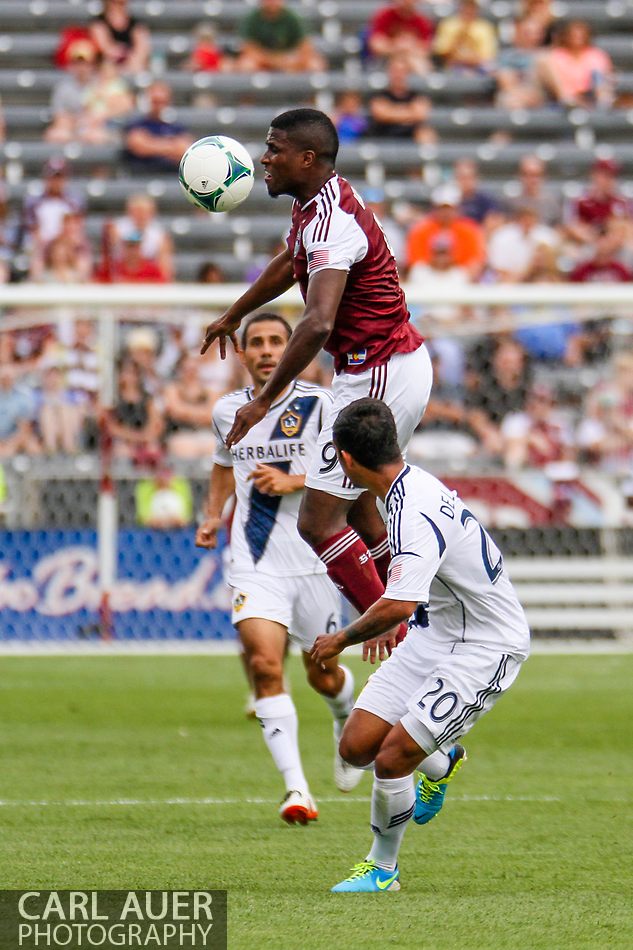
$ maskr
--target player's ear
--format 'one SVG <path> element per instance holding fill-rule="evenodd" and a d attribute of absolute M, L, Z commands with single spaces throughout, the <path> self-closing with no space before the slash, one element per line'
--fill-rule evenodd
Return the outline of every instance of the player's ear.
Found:
<path fill-rule="evenodd" d="M 317 158 L 315 151 L 311 150 L 305 150 L 303 154 L 304 167 L 312 167 L 316 164 Z"/>
<path fill-rule="evenodd" d="M 353 468 L 354 462 L 353 458 L 350 453 L 346 451 L 341 449 L 337 449 L 340 461 L 342 466 L 346 472 L 352 468 Z"/>

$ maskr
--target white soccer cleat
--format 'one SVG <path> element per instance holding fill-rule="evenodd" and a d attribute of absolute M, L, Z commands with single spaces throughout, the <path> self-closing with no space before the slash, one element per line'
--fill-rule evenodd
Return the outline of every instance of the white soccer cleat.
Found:
<path fill-rule="evenodd" d="M 283 800 L 279 809 L 280 817 L 289 824 L 297 824 L 306 825 L 311 821 L 315 821 L 318 817 L 318 813 L 316 805 L 312 798 L 308 794 L 295 790 L 287 792 Z"/>
<path fill-rule="evenodd" d="M 364 774 L 364 770 L 356 768 L 343 760 L 338 751 L 339 736 L 335 723 L 334 734 L 334 743 L 335 747 L 334 756 L 334 781 L 339 791 L 346 793 L 351 791 L 358 785 Z"/>

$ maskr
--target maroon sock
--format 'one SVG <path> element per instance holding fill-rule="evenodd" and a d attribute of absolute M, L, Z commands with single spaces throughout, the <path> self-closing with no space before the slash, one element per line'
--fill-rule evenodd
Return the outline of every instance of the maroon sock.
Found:
<path fill-rule="evenodd" d="M 368 549 L 373 559 L 376 570 L 384 586 L 387 586 L 388 569 L 391 559 L 391 555 L 386 532 L 383 537 L 376 541 L 374 545 Z"/>
<path fill-rule="evenodd" d="M 358 611 L 362 614 L 381 597 L 384 591 L 384 586 L 376 570 L 372 557 L 364 543 L 351 527 L 347 527 L 315 547 L 315 551 L 326 566 L 329 577 Z"/>

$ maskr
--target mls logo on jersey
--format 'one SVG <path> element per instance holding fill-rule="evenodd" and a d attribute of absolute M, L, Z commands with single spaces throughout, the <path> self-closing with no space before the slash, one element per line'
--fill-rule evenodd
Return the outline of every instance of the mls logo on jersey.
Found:
<path fill-rule="evenodd" d="M 233 608 L 235 612 L 239 612 L 245 604 L 247 598 L 247 594 L 243 593 L 239 593 L 234 597 L 233 604 Z"/>
<path fill-rule="evenodd" d="M 297 412 L 289 409 L 280 417 L 280 426 L 282 434 L 289 438 L 295 436 L 300 430 L 302 420 L 302 416 Z"/>

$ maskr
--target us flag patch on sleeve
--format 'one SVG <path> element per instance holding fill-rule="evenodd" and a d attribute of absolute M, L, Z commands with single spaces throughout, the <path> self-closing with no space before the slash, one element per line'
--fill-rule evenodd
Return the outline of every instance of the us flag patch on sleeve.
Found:
<path fill-rule="evenodd" d="M 329 251 L 326 249 L 317 249 L 319 250 L 309 251 L 307 255 L 308 264 L 308 268 L 311 269 L 329 264 Z"/>

